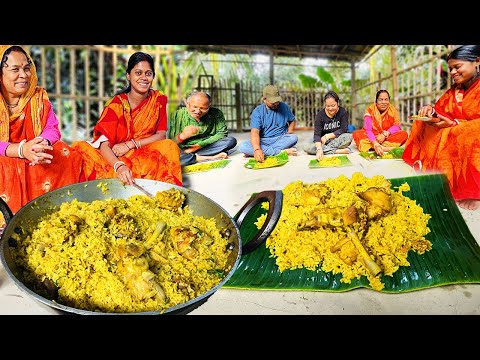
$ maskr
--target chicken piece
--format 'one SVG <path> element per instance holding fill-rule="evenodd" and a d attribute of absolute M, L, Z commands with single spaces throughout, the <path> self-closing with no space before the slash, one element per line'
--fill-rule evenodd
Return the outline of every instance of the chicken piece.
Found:
<path fill-rule="evenodd" d="M 364 192 L 357 194 L 359 197 L 367 202 L 366 212 L 369 219 L 377 218 L 388 213 L 392 210 L 392 202 L 390 194 L 386 193 L 388 192 L 382 188 L 375 187 L 371 187 Z"/>
<path fill-rule="evenodd" d="M 309 188 L 302 192 L 302 193 L 298 200 L 293 201 L 293 205 L 298 206 L 315 206 L 325 202 L 325 198 L 328 197 L 329 193 L 327 186 L 321 184 L 314 187 Z"/>
<path fill-rule="evenodd" d="M 374 261 L 364 247 L 357 235 L 353 230 L 349 229 L 348 230 L 347 234 L 354 244 L 360 256 L 360 259 L 373 276 L 376 276 L 382 272 L 382 270 L 378 264 Z"/>
<path fill-rule="evenodd" d="M 346 227 L 347 226 L 360 221 L 359 210 L 353 205 L 352 205 L 345 210 L 342 215 L 343 223 Z"/>
<path fill-rule="evenodd" d="M 166 298 L 165 292 L 156 280 L 156 276 L 149 268 L 148 260 L 144 257 L 135 258 L 131 256 L 126 256 L 118 262 L 117 272 L 123 280 L 125 284 L 132 294 L 139 300 L 145 300 L 154 297 L 159 297 L 163 302 Z"/>
<path fill-rule="evenodd" d="M 143 246 L 132 243 L 130 243 L 126 245 L 126 252 L 130 255 L 134 256 L 135 257 L 139 257 L 143 255 L 145 251 L 145 249 Z"/>
<path fill-rule="evenodd" d="M 199 233 L 199 229 L 191 226 L 189 227 L 174 227 L 170 229 L 170 235 L 175 249 L 183 256 L 190 260 L 194 258 L 198 255 L 198 250 L 192 247 L 193 242 L 197 239 Z"/>
<path fill-rule="evenodd" d="M 354 245 L 349 241 L 344 245 L 347 245 L 341 248 L 339 256 L 341 260 L 345 263 L 350 266 L 354 264 L 357 259 L 358 255 L 358 252 Z"/>
<path fill-rule="evenodd" d="M 175 210 L 181 207 L 185 201 L 186 197 L 184 193 L 177 189 L 171 188 L 172 189 L 157 192 L 155 196 L 158 206 L 163 209 L 170 210 Z"/>
<path fill-rule="evenodd" d="M 323 188 L 319 188 L 309 189 L 304 192 L 302 196 L 302 200 L 303 200 L 305 205 L 319 205 L 319 204 L 324 202 L 326 189 L 324 186 Z"/>
<path fill-rule="evenodd" d="M 333 245 L 330 249 L 331 252 L 334 253 L 340 251 L 343 246 L 344 245 L 350 241 L 351 239 L 347 237 L 343 237 L 345 238 L 342 238 Z"/>

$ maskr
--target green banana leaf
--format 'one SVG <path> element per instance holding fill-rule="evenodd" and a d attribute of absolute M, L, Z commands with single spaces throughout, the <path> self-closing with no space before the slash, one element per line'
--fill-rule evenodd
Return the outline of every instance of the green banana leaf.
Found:
<path fill-rule="evenodd" d="M 438 174 L 389 179 L 394 189 L 407 181 L 411 190 L 402 194 L 415 200 L 428 213 L 433 215 L 428 224 L 431 232 L 425 237 L 432 242 L 432 249 L 420 255 L 410 250 L 407 260 L 411 263 L 409 267 L 401 267 L 391 276 L 383 276 L 381 280 L 386 285 L 381 292 L 390 293 L 399 293 L 452 284 L 471 283 L 480 283 L 480 247 L 465 222 L 451 194 L 446 177 Z M 331 272 L 315 271 L 304 269 L 286 270 L 281 274 L 264 242 L 255 250 L 241 257 L 238 267 L 230 279 L 223 287 L 230 288 L 264 290 L 302 290 L 336 292 L 341 292 L 359 288 L 371 288 L 366 277 L 355 279 L 349 284 L 340 282 L 342 274 L 333 275 Z M 247 215 L 240 228 L 242 243 L 245 244 L 256 235 L 257 229 L 254 223 L 259 215 L 266 212 L 258 205 Z"/>
<path fill-rule="evenodd" d="M 340 164 L 336 165 L 326 164 L 324 164 L 315 159 L 310 160 L 309 164 L 309 168 L 317 168 L 334 167 L 338 167 L 349 166 L 353 165 L 347 155 L 340 155 L 336 156 L 333 156 L 340 160 Z M 324 158 L 327 159 L 329 158 Z"/>
<path fill-rule="evenodd" d="M 195 173 L 208 171 L 214 169 L 223 168 L 229 164 L 231 160 L 229 159 L 221 159 L 223 160 L 210 161 L 202 162 L 189 165 L 182 167 L 182 173 L 185 174 Z"/>
<path fill-rule="evenodd" d="M 274 156 L 266 156 L 264 160 L 273 159 L 272 163 L 267 166 L 263 165 L 266 163 L 260 163 L 256 160 L 253 158 L 249 158 L 247 162 L 243 166 L 249 169 L 261 169 L 273 167 L 281 166 L 287 163 L 289 160 L 287 152 L 283 151 L 280 152 L 280 153 Z"/>
<path fill-rule="evenodd" d="M 404 147 L 397 147 L 382 156 L 380 156 L 374 152 L 360 152 L 359 155 L 364 158 L 368 160 L 382 160 L 386 159 L 387 160 L 389 159 L 402 160 L 402 156 L 404 151 Z"/>

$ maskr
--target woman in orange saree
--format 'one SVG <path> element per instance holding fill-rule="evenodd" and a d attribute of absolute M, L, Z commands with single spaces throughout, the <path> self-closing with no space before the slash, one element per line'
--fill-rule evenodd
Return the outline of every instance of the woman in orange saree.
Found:
<path fill-rule="evenodd" d="M 134 178 L 143 178 L 157 180 L 181 186 L 182 180 L 180 161 L 180 150 L 173 140 L 166 139 L 167 121 L 167 96 L 157 90 L 150 89 L 155 75 L 153 59 L 150 55 L 142 52 L 136 52 L 130 57 L 127 65 L 126 76 L 129 83 L 127 88 L 116 95 L 107 102 L 99 119 L 93 130 L 93 138 L 92 142 L 78 141 L 71 146 L 81 153 L 84 160 L 83 169 L 85 180 L 101 179 L 118 177 L 123 183 L 130 185 L 134 184 Z"/>
<path fill-rule="evenodd" d="M 387 90 L 381 89 L 376 94 L 375 103 L 368 107 L 364 116 L 364 124 L 363 129 L 355 130 L 352 135 L 356 145 L 360 152 L 366 152 L 373 148 L 376 153 L 380 156 L 389 151 L 404 144 L 408 137 L 408 133 L 400 128 L 400 117 L 397 110 L 390 102 L 390 95 Z"/>
<path fill-rule="evenodd" d="M 58 120 L 53 112 L 52 105 L 45 90 L 37 85 L 38 81 L 35 65 L 30 55 L 20 46 L 4 45 L 0 47 L 1 66 L 0 71 L 1 86 L 0 97 L 0 196 L 7 204 L 11 211 L 15 213 L 30 201 L 37 197 L 57 188 L 79 182 L 82 166 L 82 157 L 61 140 Z"/>
<path fill-rule="evenodd" d="M 421 165 L 422 171 L 439 171 L 446 174 L 453 197 L 460 207 L 471 210 L 480 209 L 480 74 L 478 68 L 480 64 L 480 45 L 464 45 L 452 51 L 448 56 L 447 61 L 454 84 L 438 100 L 434 106 L 428 105 L 421 108 L 417 115 L 431 117 L 432 121 L 426 122 L 415 120 L 403 154 L 403 160 L 412 166 L 417 162 Z"/>

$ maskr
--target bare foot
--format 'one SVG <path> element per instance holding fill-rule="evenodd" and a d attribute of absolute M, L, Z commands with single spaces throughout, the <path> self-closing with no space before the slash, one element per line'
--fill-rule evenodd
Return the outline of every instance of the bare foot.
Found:
<path fill-rule="evenodd" d="M 352 152 L 349 149 L 345 148 L 343 149 L 338 149 L 334 152 L 337 154 L 349 154 Z"/>
<path fill-rule="evenodd" d="M 199 155 L 197 154 L 196 156 L 197 162 L 211 160 L 223 159 L 228 158 L 228 154 L 224 152 L 221 152 L 221 153 L 214 155 L 209 156 Z"/>
<path fill-rule="evenodd" d="M 297 149 L 294 147 L 290 148 L 283 150 L 286 151 L 288 155 L 295 156 L 297 156 L 298 152 L 297 154 Z"/>
<path fill-rule="evenodd" d="M 464 199 L 457 201 L 457 202 L 460 207 L 467 210 L 476 210 L 480 208 L 480 199 Z"/>

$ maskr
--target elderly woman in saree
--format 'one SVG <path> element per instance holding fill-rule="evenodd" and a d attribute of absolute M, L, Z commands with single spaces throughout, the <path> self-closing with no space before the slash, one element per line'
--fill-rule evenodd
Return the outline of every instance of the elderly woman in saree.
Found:
<path fill-rule="evenodd" d="M 0 95 L 0 195 L 14 214 L 29 202 L 37 197 L 57 188 L 75 183 L 80 180 L 82 165 L 82 157 L 61 140 L 61 134 L 59 128 L 59 122 L 53 110 L 52 105 L 44 88 L 37 86 L 38 80 L 35 65 L 31 57 L 21 46 L 3 45 L 0 49 L 0 80 L 1 84 Z"/>
<path fill-rule="evenodd" d="M 78 141 L 71 145 L 82 154 L 84 161 L 83 171 L 86 180 L 118 177 L 125 184 L 132 185 L 135 178 L 151 179 L 182 186 L 182 178 L 180 162 L 180 149 L 174 141 L 166 138 L 167 124 L 167 96 L 158 90 L 152 89 L 152 84 L 155 74 L 153 57 L 143 52 L 136 52 L 130 56 L 125 74 L 129 85 L 107 102 L 99 119 L 93 130 L 93 141 Z"/>
<path fill-rule="evenodd" d="M 418 115 L 432 118 L 427 122 L 415 120 L 403 154 L 403 160 L 410 165 L 419 164 L 422 171 L 439 171 L 446 174 L 451 192 L 460 207 L 470 210 L 480 209 L 480 75 L 479 71 L 480 61 L 480 45 L 463 45 L 452 51 L 447 57 L 448 67 L 454 83 L 437 101 L 434 105 L 426 105 L 419 110 Z"/>
<path fill-rule="evenodd" d="M 364 116 L 364 124 L 363 129 L 353 131 L 353 138 L 357 147 L 362 153 L 373 149 L 377 154 L 381 156 L 396 147 L 403 145 L 406 141 L 408 137 L 408 133 L 400 128 L 400 117 L 398 112 L 394 106 L 390 103 L 390 95 L 387 90 L 381 89 L 376 94 L 375 103 L 368 107 Z"/>

